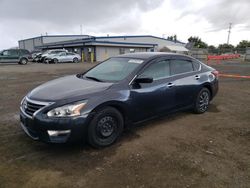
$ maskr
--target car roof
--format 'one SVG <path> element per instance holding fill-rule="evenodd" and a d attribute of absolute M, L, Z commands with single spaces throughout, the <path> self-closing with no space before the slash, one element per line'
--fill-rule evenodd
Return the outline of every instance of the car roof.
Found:
<path fill-rule="evenodd" d="M 141 59 L 147 59 L 156 57 L 165 56 L 178 56 L 189 57 L 189 56 L 182 54 L 175 53 L 165 52 L 140 52 L 136 53 L 129 53 L 117 56 L 114 57 L 118 57 L 130 58 Z"/>

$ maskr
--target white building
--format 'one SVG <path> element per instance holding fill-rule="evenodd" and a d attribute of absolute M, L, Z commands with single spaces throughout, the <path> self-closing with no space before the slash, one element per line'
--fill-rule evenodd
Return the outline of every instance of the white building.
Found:
<path fill-rule="evenodd" d="M 102 61 L 112 56 L 126 53 L 141 52 L 154 51 L 158 51 L 165 50 L 175 52 L 184 53 L 188 51 L 185 47 L 185 43 L 178 41 L 172 41 L 162 38 L 154 36 L 148 35 L 121 36 L 115 36 L 97 37 L 86 35 L 55 35 L 51 36 L 42 36 L 24 40 L 19 41 L 19 48 L 29 49 L 30 51 L 37 50 L 57 49 L 62 48 L 79 53 L 84 61 Z"/>

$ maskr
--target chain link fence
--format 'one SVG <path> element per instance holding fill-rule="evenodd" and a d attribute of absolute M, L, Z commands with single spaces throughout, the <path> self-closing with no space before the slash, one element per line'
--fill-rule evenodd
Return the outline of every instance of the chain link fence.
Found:
<path fill-rule="evenodd" d="M 190 55 L 197 59 L 198 59 L 204 62 L 205 61 L 207 61 L 209 55 L 210 56 L 227 56 L 235 54 L 238 54 L 237 58 L 239 59 L 239 58 L 243 60 L 250 61 L 250 47 L 248 48 L 194 48 L 190 49 L 189 54 Z"/>

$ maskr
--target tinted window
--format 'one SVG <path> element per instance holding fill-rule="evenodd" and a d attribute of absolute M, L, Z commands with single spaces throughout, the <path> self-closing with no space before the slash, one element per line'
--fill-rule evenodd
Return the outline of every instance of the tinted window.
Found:
<path fill-rule="evenodd" d="M 66 56 L 66 53 L 64 52 L 59 53 L 60 56 Z"/>
<path fill-rule="evenodd" d="M 67 55 L 75 55 L 75 53 L 67 53 Z"/>
<path fill-rule="evenodd" d="M 198 71 L 199 70 L 201 65 L 199 61 L 195 60 L 193 60 L 193 66 L 195 71 Z"/>
<path fill-rule="evenodd" d="M 10 55 L 13 56 L 18 56 L 19 55 L 18 50 L 10 50 Z"/>
<path fill-rule="evenodd" d="M 179 74 L 193 71 L 193 67 L 192 62 L 184 60 L 171 60 L 171 73 L 172 75 L 177 74 Z"/>
<path fill-rule="evenodd" d="M 140 77 L 150 77 L 154 79 L 158 79 L 163 78 L 170 76 L 170 64 L 168 60 L 162 60 L 164 61 L 160 61 L 150 65 L 150 66 L 147 67 L 141 75 Z"/>
<path fill-rule="evenodd" d="M 29 51 L 27 50 L 20 50 L 20 53 L 23 54 L 29 54 Z"/>

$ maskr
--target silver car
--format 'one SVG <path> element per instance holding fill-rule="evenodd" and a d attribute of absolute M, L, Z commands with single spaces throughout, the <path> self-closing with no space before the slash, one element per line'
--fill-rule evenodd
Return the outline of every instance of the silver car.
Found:
<path fill-rule="evenodd" d="M 63 52 L 56 54 L 48 56 L 47 58 L 46 56 L 45 62 L 48 63 L 57 63 L 70 62 L 77 63 L 81 61 L 81 56 L 78 54 L 70 52 Z"/>

